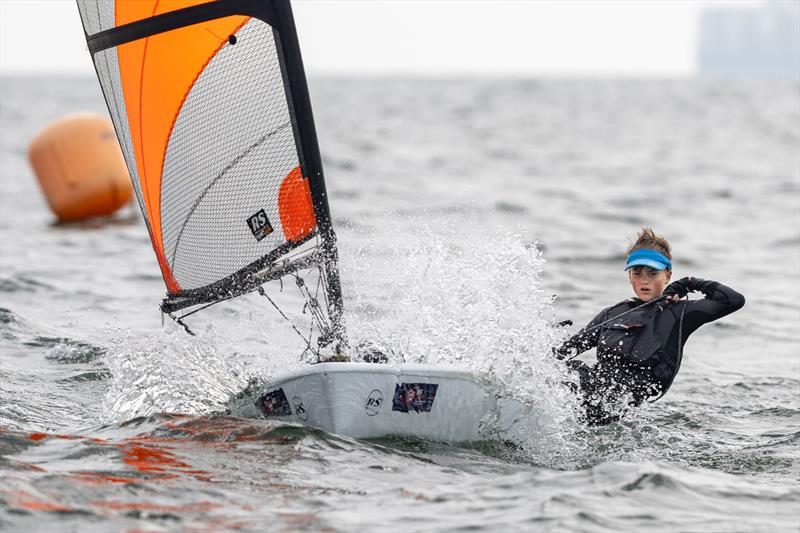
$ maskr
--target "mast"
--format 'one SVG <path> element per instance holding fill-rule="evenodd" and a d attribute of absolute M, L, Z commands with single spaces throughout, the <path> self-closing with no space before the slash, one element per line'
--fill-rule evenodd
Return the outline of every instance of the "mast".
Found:
<path fill-rule="evenodd" d="M 324 275 L 327 280 L 328 312 L 331 320 L 333 340 L 336 344 L 336 353 L 341 352 L 347 345 L 346 333 L 343 318 L 343 303 L 340 278 L 338 270 L 338 251 L 328 203 L 321 158 L 305 72 L 299 46 L 292 10 L 289 0 L 273 0 L 276 17 L 276 44 L 281 53 L 279 54 L 291 109 L 297 143 L 300 151 L 303 174 L 309 181 L 310 188 L 322 245 Z"/>

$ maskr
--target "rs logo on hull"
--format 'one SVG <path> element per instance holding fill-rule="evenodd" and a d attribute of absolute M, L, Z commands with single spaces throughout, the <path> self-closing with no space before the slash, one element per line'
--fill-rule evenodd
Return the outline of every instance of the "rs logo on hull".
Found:
<path fill-rule="evenodd" d="M 383 396 L 380 390 L 375 389 L 371 391 L 367 398 L 365 409 L 368 416 L 373 416 L 377 415 L 380 409 L 383 404 Z"/>

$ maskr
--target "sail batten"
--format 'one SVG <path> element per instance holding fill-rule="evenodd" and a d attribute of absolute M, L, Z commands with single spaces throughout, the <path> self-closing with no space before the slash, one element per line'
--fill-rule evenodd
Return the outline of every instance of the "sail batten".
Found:
<path fill-rule="evenodd" d="M 270 276 L 258 276 L 259 271 L 290 272 L 286 257 L 296 249 L 307 257 L 300 264 L 317 261 L 338 290 L 335 245 L 305 77 L 288 0 L 77 0 L 88 44 L 169 294 L 161 308 L 170 311 L 192 305 L 223 299 L 251 290 Z"/>

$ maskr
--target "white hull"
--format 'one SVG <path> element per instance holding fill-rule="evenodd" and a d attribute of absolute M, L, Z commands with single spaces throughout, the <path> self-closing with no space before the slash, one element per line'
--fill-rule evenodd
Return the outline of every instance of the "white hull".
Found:
<path fill-rule="evenodd" d="M 486 440 L 480 429 L 487 421 L 496 420 L 498 404 L 494 394 L 471 372 L 463 369 L 415 364 L 396 365 L 338 362 L 317 364 L 296 372 L 279 377 L 258 390 L 255 399 L 256 407 L 264 418 L 297 422 L 333 433 L 360 438 L 375 438 L 389 436 L 402 436 L 446 442 L 462 442 Z"/>

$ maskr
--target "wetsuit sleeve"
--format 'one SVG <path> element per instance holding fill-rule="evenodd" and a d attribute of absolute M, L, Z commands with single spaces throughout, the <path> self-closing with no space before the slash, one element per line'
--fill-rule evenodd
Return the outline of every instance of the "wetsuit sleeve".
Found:
<path fill-rule="evenodd" d="M 684 338 L 705 323 L 711 322 L 741 309 L 745 303 L 745 297 L 733 289 L 718 282 L 699 278 L 684 278 L 680 280 L 686 283 L 690 291 L 699 291 L 705 295 L 705 299 L 695 300 L 688 302 L 684 319 Z"/>
<path fill-rule="evenodd" d="M 558 359 L 572 358 L 588 350 L 597 346 L 601 327 L 596 327 L 606 319 L 609 309 L 605 309 L 576 334 L 566 341 L 560 346 L 553 351 Z"/>

